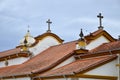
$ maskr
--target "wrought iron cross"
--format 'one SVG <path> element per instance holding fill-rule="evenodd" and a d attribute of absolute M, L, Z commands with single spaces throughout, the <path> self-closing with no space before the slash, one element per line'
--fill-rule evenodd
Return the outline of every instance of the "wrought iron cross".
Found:
<path fill-rule="evenodd" d="M 50 27 L 51 22 L 52 23 L 50 20 L 49 18 L 48 21 L 45 22 L 48 23 L 48 28 L 47 32 L 51 32 Z"/>
<path fill-rule="evenodd" d="M 98 17 L 100 22 L 100 26 L 97 28 L 102 29 L 103 29 L 102 22 L 103 15 L 102 17 L 101 13 L 98 13 L 100 14 L 96 16 Z"/>

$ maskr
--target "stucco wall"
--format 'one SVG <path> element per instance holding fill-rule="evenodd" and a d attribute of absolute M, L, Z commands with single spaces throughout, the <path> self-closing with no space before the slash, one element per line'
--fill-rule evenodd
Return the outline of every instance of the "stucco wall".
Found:
<path fill-rule="evenodd" d="M 108 39 L 103 36 L 100 37 L 94 40 L 86 46 L 86 49 L 90 50 L 102 44 L 102 43 L 106 43 L 110 42 Z"/>
<path fill-rule="evenodd" d="M 56 69 L 68 64 L 76 60 L 75 59 L 73 56 L 69 58 L 60 64 L 58 65 L 54 68 L 52 69 Z"/>
<path fill-rule="evenodd" d="M 90 72 L 86 72 L 85 74 L 98 75 L 111 76 L 117 76 L 118 74 L 118 70 L 116 66 L 117 62 L 118 62 L 117 59 L 115 60 L 110 62 L 99 67 L 89 71 Z"/>
<path fill-rule="evenodd" d="M 31 48 L 30 49 L 31 53 L 32 51 L 34 55 L 36 55 L 43 51 L 51 46 L 57 45 L 60 44 L 54 37 L 49 36 L 47 37 L 46 37 L 40 41 L 39 42 L 37 45 Z"/>
<path fill-rule="evenodd" d="M 29 58 L 22 57 L 18 57 L 20 58 L 16 58 L 8 60 L 8 66 L 20 64 L 28 60 L 30 58 L 28 57 Z M 3 62 L 0 62 L 0 67 L 5 67 L 5 61 L 1 61 Z"/>

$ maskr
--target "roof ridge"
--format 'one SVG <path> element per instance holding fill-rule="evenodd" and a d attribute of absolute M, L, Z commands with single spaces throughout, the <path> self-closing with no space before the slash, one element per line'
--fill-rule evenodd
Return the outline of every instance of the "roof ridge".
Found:
<path fill-rule="evenodd" d="M 79 60 L 84 60 L 82 61 L 89 59 L 87 60 L 92 59 L 93 59 L 105 57 L 110 56 L 116 56 L 116 54 L 112 54 L 114 55 L 105 55 L 92 57 L 81 59 Z"/>
<path fill-rule="evenodd" d="M 105 31 L 105 30 L 100 29 L 98 30 L 97 30 L 91 33 L 91 32 L 84 37 L 89 36 L 95 34 L 98 32 Z"/>

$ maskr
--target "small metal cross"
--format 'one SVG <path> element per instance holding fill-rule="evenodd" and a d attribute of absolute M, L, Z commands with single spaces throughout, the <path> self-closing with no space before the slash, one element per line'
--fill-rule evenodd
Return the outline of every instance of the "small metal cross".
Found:
<path fill-rule="evenodd" d="M 49 18 L 48 21 L 45 22 L 48 23 L 48 28 L 47 32 L 51 32 L 50 27 L 51 22 L 52 23 L 50 20 Z"/>
<path fill-rule="evenodd" d="M 102 17 L 101 13 L 98 13 L 100 14 L 96 16 L 98 17 L 100 22 L 100 26 L 97 28 L 102 29 L 103 29 L 102 22 L 103 15 Z"/>

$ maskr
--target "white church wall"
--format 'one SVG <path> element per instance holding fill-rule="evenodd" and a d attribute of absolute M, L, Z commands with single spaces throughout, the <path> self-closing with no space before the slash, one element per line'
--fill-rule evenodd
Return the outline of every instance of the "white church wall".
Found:
<path fill-rule="evenodd" d="M 28 60 L 29 59 L 31 58 L 27 57 L 29 58 L 23 57 L 18 57 L 20 58 L 16 58 L 14 59 L 8 60 L 8 64 L 9 62 L 8 66 L 13 65 L 21 64 Z"/>
<path fill-rule="evenodd" d="M 73 56 L 69 58 L 60 64 L 58 65 L 54 68 L 52 69 L 56 69 L 68 64 L 76 60 L 75 59 Z"/>
<path fill-rule="evenodd" d="M 51 46 L 57 45 L 60 44 L 54 37 L 49 36 L 47 37 L 43 38 L 45 39 L 40 40 L 38 44 L 35 46 L 31 48 L 30 47 L 30 51 L 34 54 L 32 55 L 36 55 L 43 51 Z"/>
<path fill-rule="evenodd" d="M 3 62 L 0 62 L 0 67 L 5 67 L 5 61 L 1 61 Z"/>
<path fill-rule="evenodd" d="M 116 60 L 118 59 L 114 60 L 110 62 L 99 67 L 89 71 L 89 72 L 84 73 L 86 74 L 97 75 L 110 76 L 117 76 L 118 75 L 118 71 L 116 65 L 118 61 Z"/>
<path fill-rule="evenodd" d="M 86 78 L 80 78 L 77 80 L 107 80 L 105 79 L 98 79 Z"/>
<path fill-rule="evenodd" d="M 8 60 L 8 66 L 14 65 L 21 64 L 28 60 L 30 58 L 18 57 L 20 58 L 16 58 Z M 0 67 L 6 67 L 5 62 L 6 61 L 2 61 L 1 63 L 0 61 Z"/>
<path fill-rule="evenodd" d="M 103 36 L 100 37 L 94 40 L 86 46 L 87 47 L 85 48 L 90 50 L 102 44 L 102 43 L 106 43 L 110 42 L 108 39 Z"/>

